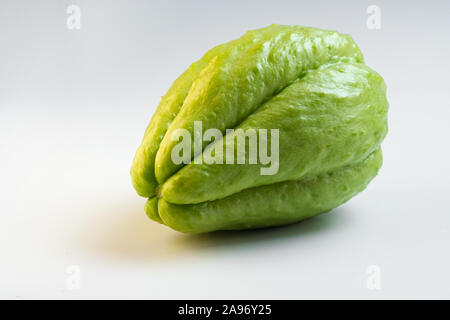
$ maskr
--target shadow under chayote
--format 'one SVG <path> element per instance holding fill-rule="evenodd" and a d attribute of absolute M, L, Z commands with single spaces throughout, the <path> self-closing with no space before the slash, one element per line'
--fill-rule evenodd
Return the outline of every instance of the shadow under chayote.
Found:
<path fill-rule="evenodd" d="M 109 256 L 124 259 L 136 259 L 156 263 L 172 260 L 185 259 L 209 251 L 219 255 L 221 251 L 247 250 L 265 246 L 268 242 L 281 244 L 285 241 L 297 240 L 302 244 L 302 239 L 316 237 L 333 229 L 346 224 L 349 216 L 346 212 L 349 208 L 343 207 L 335 209 L 330 212 L 290 225 L 278 227 L 243 231 L 221 231 L 205 234 L 195 235 L 179 233 L 165 226 L 152 221 L 147 218 L 142 207 L 136 204 L 125 206 L 114 207 L 115 218 L 110 221 L 102 221 L 102 226 L 95 235 L 84 240 L 90 251 L 97 256 Z"/>

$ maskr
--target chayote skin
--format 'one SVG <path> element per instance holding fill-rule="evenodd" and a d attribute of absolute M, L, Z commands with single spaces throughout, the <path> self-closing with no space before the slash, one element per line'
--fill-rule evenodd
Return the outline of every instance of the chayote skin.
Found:
<path fill-rule="evenodd" d="M 295 26 L 272 25 L 266 28 L 250 31 L 241 38 L 213 48 L 176 80 L 162 100 L 147 129 L 143 141 L 136 154 L 131 171 L 134 186 L 139 195 L 149 198 L 144 209 L 149 217 L 178 231 L 196 233 L 223 230 L 257 228 L 291 223 L 335 208 L 365 188 L 381 166 L 382 161 L 380 145 L 387 132 L 387 117 L 388 105 L 385 95 L 386 88 L 383 79 L 375 72 L 363 64 L 362 54 L 350 36 L 331 31 Z M 279 157 L 277 173 L 270 175 L 260 175 L 263 164 L 211 164 L 208 142 L 203 142 L 203 152 L 195 155 L 189 164 L 175 164 L 171 158 L 172 151 L 178 142 L 172 138 L 176 129 L 185 129 L 194 137 L 194 121 L 201 121 L 203 129 L 216 128 L 222 132 L 233 127 L 234 131 L 212 145 L 225 153 L 236 150 L 232 143 L 248 129 L 279 129 Z M 243 156 L 248 160 L 248 151 Z"/>

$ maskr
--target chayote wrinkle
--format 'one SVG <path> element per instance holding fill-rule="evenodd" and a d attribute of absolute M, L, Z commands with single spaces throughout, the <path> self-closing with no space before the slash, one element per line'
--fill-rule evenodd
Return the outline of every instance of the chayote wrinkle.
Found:
<path fill-rule="evenodd" d="M 163 198 L 173 203 L 183 204 L 203 202 L 222 198 L 251 187 L 316 175 L 353 163 L 358 163 L 379 146 L 387 131 L 386 115 L 387 111 L 387 102 L 383 94 L 369 94 L 379 88 L 385 88 L 382 78 L 363 64 L 346 62 L 338 64 L 331 64 L 311 72 L 307 77 L 297 81 L 280 94 L 255 111 L 243 123 L 242 129 L 280 128 L 280 169 L 277 175 L 263 177 L 259 173 L 260 166 L 251 166 L 197 165 L 192 163 L 185 166 L 162 185 Z M 208 184 L 209 177 L 214 177 L 218 184 L 212 191 Z M 364 135 L 358 134 L 361 127 L 370 129 L 369 134 Z M 216 142 L 226 144 L 228 139 L 233 139 L 234 134 Z M 323 135 L 324 123 L 328 124 L 328 135 Z M 345 95 L 335 88 L 338 83 L 343 88 Z M 306 157 L 297 154 L 298 150 L 302 150 Z M 293 140 L 294 135 L 302 134 Z M 381 123 L 381 130 L 376 129 Z M 286 170 L 284 164 L 290 165 Z M 348 74 L 355 75 L 348 78 Z M 204 153 L 198 157 L 205 157 Z M 223 145 L 222 150 L 227 149 Z M 368 111 L 371 106 L 375 107 Z"/>
<path fill-rule="evenodd" d="M 148 199 L 145 204 L 144 209 L 145 212 L 150 219 L 161 224 L 165 224 L 164 223 L 159 214 L 158 207 L 157 209 L 158 203 L 158 198 L 156 197 L 152 197 Z"/>
<path fill-rule="evenodd" d="M 290 181 L 256 187 L 242 191 L 227 198 L 195 204 L 179 205 L 168 202 L 164 199 L 160 199 L 156 208 L 152 205 L 152 209 L 157 211 L 164 224 L 175 230 L 186 233 L 202 233 L 217 230 L 237 230 L 253 228 L 262 228 L 293 223 L 321 213 L 325 213 L 347 201 L 356 194 L 362 191 L 375 176 L 382 164 L 382 156 L 380 147 L 357 165 L 347 166 L 330 172 L 300 180 Z M 150 217 L 155 214 L 147 212 Z"/>
<path fill-rule="evenodd" d="M 167 129 L 181 108 L 185 98 L 188 94 L 193 82 L 197 78 L 196 74 L 201 72 L 210 60 L 215 57 L 215 52 L 223 50 L 226 47 L 233 44 L 235 40 L 224 44 L 218 45 L 209 51 L 198 61 L 192 64 L 171 86 L 168 91 L 163 97 L 157 109 L 145 131 L 141 146 L 139 147 L 135 156 L 131 170 L 133 185 L 139 195 L 146 197 L 154 196 L 157 185 L 154 170 L 154 162 L 156 153 L 159 148 L 160 141 L 164 138 Z M 166 108 L 175 109 L 165 114 Z"/>
<path fill-rule="evenodd" d="M 212 111 L 211 104 L 220 106 L 217 111 L 222 116 L 212 119 L 216 121 L 212 127 L 207 125 L 204 129 L 211 127 L 217 128 L 223 132 L 228 128 L 233 128 L 241 121 L 272 96 L 287 86 L 308 70 L 317 68 L 322 64 L 331 61 L 337 61 L 338 54 L 352 56 L 358 61 L 362 60 L 362 55 L 349 36 L 337 35 L 337 33 L 308 28 L 290 28 L 274 26 L 280 30 L 280 35 L 271 38 L 269 56 L 271 61 L 278 61 L 275 65 L 266 66 L 264 79 L 270 79 L 270 81 L 263 80 L 263 84 L 258 92 L 257 86 L 243 79 L 240 75 L 246 74 L 244 66 L 253 65 L 257 59 L 261 59 L 263 44 L 258 42 L 249 48 L 235 64 L 229 63 L 233 67 L 229 73 L 223 71 L 220 66 L 228 63 L 228 55 L 220 53 L 209 63 L 217 64 L 210 68 L 204 87 L 194 85 L 201 82 L 198 78 L 193 85 L 180 111 L 162 141 L 156 157 L 155 173 L 159 183 L 163 183 L 169 177 L 178 171 L 183 166 L 173 164 L 170 160 L 170 151 L 177 142 L 170 141 L 171 133 L 177 128 L 184 128 L 192 132 L 193 128 L 193 121 L 185 120 L 186 118 L 195 119 L 204 123 L 211 119 L 207 113 L 203 113 L 205 106 Z M 289 63 L 292 59 L 276 47 L 284 44 L 296 50 L 298 55 L 303 56 L 303 46 L 304 42 L 311 43 L 313 51 L 302 59 Z M 299 43 L 285 43 L 293 31 L 301 34 Z M 226 89 L 214 84 L 218 83 L 233 83 Z M 206 89 L 197 94 L 195 88 Z M 327 43 L 336 44 L 335 48 Z M 204 142 L 203 149 L 208 145 Z M 283 59 L 286 55 L 288 59 Z M 237 92 L 235 88 L 240 88 Z"/>
<path fill-rule="evenodd" d="M 184 102 L 190 91 L 194 82 L 199 78 L 198 75 L 202 73 L 209 64 L 210 61 L 216 57 L 218 52 L 224 52 L 228 48 L 232 49 L 228 51 L 236 51 L 237 48 L 244 48 L 238 43 L 243 39 L 238 39 L 219 45 L 210 50 L 198 61 L 192 64 L 172 85 L 162 99 L 160 104 L 157 109 L 145 131 L 144 137 L 135 157 L 131 171 L 133 184 L 138 194 L 145 197 L 149 197 L 154 195 L 157 186 L 154 171 L 154 162 L 156 153 L 159 148 L 159 142 L 163 139 L 168 128 L 182 107 Z M 258 40 L 258 38 L 250 32 L 246 38 L 249 45 Z M 160 114 L 167 106 L 174 107 L 174 111 L 167 114 Z M 159 130 L 162 128 L 166 130 Z"/>

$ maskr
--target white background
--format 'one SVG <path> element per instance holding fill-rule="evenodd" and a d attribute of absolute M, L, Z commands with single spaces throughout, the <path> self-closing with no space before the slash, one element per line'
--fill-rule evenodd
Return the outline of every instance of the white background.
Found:
<path fill-rule="evenodd" d="M 0 3 L 0 298 L 22 299 L 33 298 L 251 298 L 288 299 L 309 298 L 450 298 L 450 261 L 449 148 L 450 128 L 449 58 L 450 4 L 446 1 L 220 1 L 11 1 Z M 181 234 L 148 220 L 143 211 L 145 200 L 134 194 L 129 175 L 131 162 L 147 124 L 161 97 L 175 78 L 212 46 L 238 37 L 249 29 L 262 27 L 273 23 L 305 25 L 337 30 L 352 35 L 366 57 L 366 63 L 384 77 L 388 87 L 390 133 L 383 144 L 384 165 L 379 175 L 363 193 L 329 214 L 287 227 L 245 232 L 226 232 L 195 236 Z M 66 8 L 70 3 L 81 7 L 81 30 L 68 30 Z M 368 5 L 381 7 L 381 30 L 369 30 L 366 25 Z M 369 290 L 367 268 L 374 265 L 380 269 L 381 290 Z M 73 270 L 80 270 L 81 288 L 73 288 Z"/>

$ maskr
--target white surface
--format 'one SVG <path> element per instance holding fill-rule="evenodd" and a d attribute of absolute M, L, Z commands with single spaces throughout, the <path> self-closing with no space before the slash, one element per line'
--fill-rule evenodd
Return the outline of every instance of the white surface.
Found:
<path fill-rule="evenodd" d="M 190 2 L 91 1 L 44 1 L 38 5 L 32 1 L 2 1 L 0 12 L 0 168 L 0 298 L 296 298 L 450 298 L 450 206 L 448 201 L 450 114 L 448 81 L 450 48 L 448 38 L 450 5 L 446 2 L 377 2 L 382 11 L 382 29 L 377 31 L 366 29 L 368 2 L 354 1 L 343 7 L 331 2 L 272 1 L 268 2 Z M 363 193 L 331 213 L 288 227 L 237 233 L 221 233 L 199 236 L 183 235 L 148 220 L 143 211 L 145 199 L 139 198 L 130 185 L 129 167 L 144 130 L 161 96 L 179 73 L 212 45 L 237 37 L 248 29 L 273 23 L 300 24 L 333 29 L 352 34 L 366 56 L 366 62 L 384 77 L 388 85 L 390 133 L 383 144 L 385 163 L 379 175 Z M 79 4 L 82 10 L 82 30 L 69 32 L 65 27 L 65 7 L 72 3 Z M 368 290 L 366 268 L 377 265 L 381 272 L 381 290 Z M 69 266 L 78 266 L 81 272 L 81 287 L 76 291 L 67 286 Z"/>

